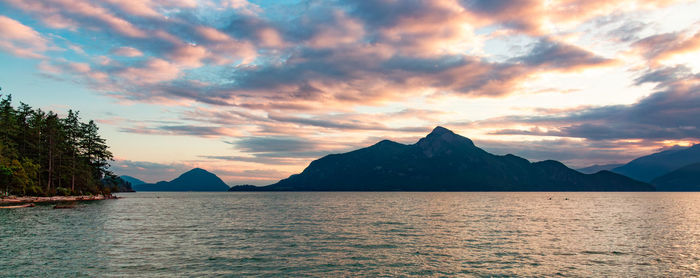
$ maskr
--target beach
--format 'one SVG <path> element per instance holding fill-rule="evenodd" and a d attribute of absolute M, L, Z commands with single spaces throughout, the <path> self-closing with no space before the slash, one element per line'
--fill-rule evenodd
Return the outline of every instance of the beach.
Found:
<path fill-rule="evenodd" d="M 17 196 L 4 197 L 0 197 L 0 205 L 18 204 L 31 203 L 50 203 L 65 202 L 86 201 L 90 201 L 110 199 L 117 199 L 117 197 L 113 195 L 82 195 L 80 196 L 52 196 L 48 197 L 26 196 L 17 197 Z"/>

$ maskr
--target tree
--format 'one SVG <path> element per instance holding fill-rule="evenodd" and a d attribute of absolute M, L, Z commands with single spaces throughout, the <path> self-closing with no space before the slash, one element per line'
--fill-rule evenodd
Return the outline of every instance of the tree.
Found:
<path fill-rule="evenodd" d="M 40 109 L 34 109 L 22 102 L 16 110 L 12 105 L 12 96 L 0 96 L 0 194 L 35 195 L 51 195 L 59 191 L 64 194 L 93 193 L 108 193 L 117 183 L 112 174 L 108 169 L 112 156 L 104 138 L 100 137 L 98 125 L 93 120 L 86 123 L 81 122 L 78 111 L 69 110 L 67 116 L 63 118 L 51 111 L 45 112 Z M 106 177 L 110 177 L 108 186 L 104 186 L 102 180 Z M 70 188 L 64 188 L 69 184 Z"/>
<path fill-rule="evenodd" d="M 98 133 L 99 128 L 97 126 L 94 121 L 90 120 L 87 124 L 82 125 L 82 146 L 86 155 L 90 165 L 92 166 L 94 178 L 98 180 L 102 179 L 108 173 L 109 161 L 113 159 L 112 153 L 108 150 L 108 146 L 106 144 L 106 140 L 100 137 Z"/>
<path fill-rule="evenodd" d="M 55 162 L 57 154 L 59 151 L 59 145 L 61 133 L 58 115 L 51 112 L 49 112 L 44 120 L 42 131 L 44 139 L 44 145 L 46 149 L 46 159 L 45 157 L 46 165 L 47 178 L 46 193 L 52 193 L 52 186 L 54 178 Z"/>
<path fill-rule="evenodd" d="M 16 137 L 18 129 L 15 109 L 11 106 L 12 96 L 8 94 L 6 97 L 0 100 L 0 142 L 2 142 L 5 147 L 4 150 L 4 155 L 9 158 L 14 158 L 17 156 L 16 149 Z"/>
<path fill-rule="evenodd" d="M 81 153 L 82 147 L 81 149 L 82 134 L 81 125 L 78 113 L 71 110 L 69 110 L 68 115 L 63 121 L 64 127 L 66 131 L 67 148 L 70 156 L 70 169 L 71 191 L 75 191 L 76 175 L 76 165 L 78 157 Z"/>
<path fill-rule="evenodd" d="M 0 144 L 0 189 L 4 189 L 4 190 L 1 195 L 8 195 L 10 191 L 9 188 L 11 181 L 12 176 L 12 172 L 10 168 L 6 166 L 6 162 L 4 156 L 2 155 L 3 151 L 3 145 L 1 141 Z"/>

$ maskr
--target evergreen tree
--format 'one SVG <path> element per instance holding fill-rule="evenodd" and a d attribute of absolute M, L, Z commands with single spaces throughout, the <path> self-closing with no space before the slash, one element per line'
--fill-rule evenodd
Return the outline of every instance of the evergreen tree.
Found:
<path fill-rule="evenodd" d="M 81 122 L 78 111 L 69 110 L 67 116 L 63 118 L 51 111 L 47 113 L 39 109 L 34 109 L 22 102 L 16 110 L 12 105 L 12 96 L 0 97 L 0 193 L 18 195 L 52 195 L 58 193 L 62 194 L 107 193 L 114 190 L 130 189 L 122 185 L 123 181 L 112 174 L 108 169 L 112 155 L 104 139 L 99 134 L 99 129 L 94 121 Z"/>

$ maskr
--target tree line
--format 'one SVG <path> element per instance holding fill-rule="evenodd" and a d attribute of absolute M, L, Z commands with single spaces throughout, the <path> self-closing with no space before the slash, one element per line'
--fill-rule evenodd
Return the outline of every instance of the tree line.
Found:
<path fill-rule="evenodd" d="M 123 182 L 108 170 L 109 163 L 113 158 L 105 139 L 100 136 L 98 127 L 94 121 L 82 122 L 78 112 L 70 110 L 64 118 L 51 111 L 46 112 L 23 103 L 16 108 L 12 106 L 12 96 L 8 95 L 3 98 L 0 94 L 0 193 L 6 195 L 37 196 L 103 194 L 108 194 L 118 189 Z"/>

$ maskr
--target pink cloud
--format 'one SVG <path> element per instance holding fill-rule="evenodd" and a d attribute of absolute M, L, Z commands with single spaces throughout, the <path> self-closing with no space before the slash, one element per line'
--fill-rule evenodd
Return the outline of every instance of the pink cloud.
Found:
<path fill-rule="evenodd" d="M 336 21 L 334 25 L 320 26 L 317 32 L 308 42 L 311 47 L 318 48 L 331 48 L 346 44 L 353 44 L 360 43 L 365 34 L 363 24 L 355 19 L 346 16 L 343 12 L 335 11 L 334 16 Z"/>
<path fill-rule="evenodd" d="M 451 0 L 440 0 L 436 1 L 418 1 L 407 3 L 392 1 L 365 1 L 356 3 L 358 9 L 352 14 L 365 20 L 365 29 L 372 37 L 376 37 L 375 45 L 382 46 L 387 50 L 398 54 L 425 57 L 433 57 L 437 55 L 463 53 L 474 45 L 473 17 L 467 13 L 459 1 Z"/>
<path fill-rule="evenodd" d="M 229 35 L 215 28 L 204 26 L 198 26 L 194 28 L 194 32 L 202 39 L 200 44 L 196 46 L 190 45 L 186 45 L 180 46 L 170 54 L 173 59 L 182 60 L 186 65 L 193 66 L 199 66 L 197 62 L 205 59 L 216 64 L 224 64 L 233 62 L 239 59 L 246 63 L 253 61 L 257 56 L 257 49 L 250 42 L 242 41 L 235 39 Z M 190 55 L 190 59 L 185 57 Z"/>
<path fill-rule="evenodd" d="M 259 6 L 249 2 L 250 1 L 244 0 L 225 0 L 221 2 L 221 6 L 228 8 L 236 9 L 244 14 L 251 15 L 253 15 L 261 12 L 262 10 Z"/>
<path fill-rule="evenodd" d="M 32 58 L 43 58 L 42 52 L 43 52 L 49 49 L 49 41 L 36 31 L 30 27 L 23 24 L 11 18 L 0 15 L 0 48 L 1 48 L 17 56 Z"/>
<path fill-rule="evenodd" d="M 192 45 L 183 45 L 168 54 L 168 58 L 169 58 L 179 65 L 195 68 L 203 65 L 202 60 L 210 55 L 209 51 L 205 47 Z"/>
<path fill-rule="evenodd" d="M 151 58 L 145 62 L 142 66 L 127 67 L 119 70 L 120 71 L 114 73 L 125 81 L 134 83 L 135 84 L 151 84 L 173 80 L 179 77 L 181 73 L 179 68 L 166 60 L 155 58 Z"/>
<path fill-rule="evenodd" d="M 146 32 L 138 28 L 128 21 L 113 14 L 109 10 L 90 1 L 82 0 L 48 0 L 43 2 L 26 0 L 6 0 L 11 4 L 16 7 L 25 11 L 33 13 L 48 25 L 52 27 L 73 29 L 82 28 L 90 29 L 97 28 L 96 23 L 109 30 L 130 37 L 135 37 L 139 38 L 146 37 Z M 73 16 L 81 17 L 81 21 L 75 20 L 71 18 Z"/>
<path fill-rule="evenodd" d="M 113 54 L 126 57 L 136 57 L 143 56 L 143 53 L 139 50 L 135 48 L 131 47 L 118 47 L 120 48 L 113 49 L 112 52 Z"/>
<path fill-rule="evenodd" d="M 228 35 L 214 28 L 206 26 L 199 26 L 195 28 L 195 29 L 202 37 L 209 41 L 220 42 L 226 42 L 232 40 L 232 38 Z"/>

